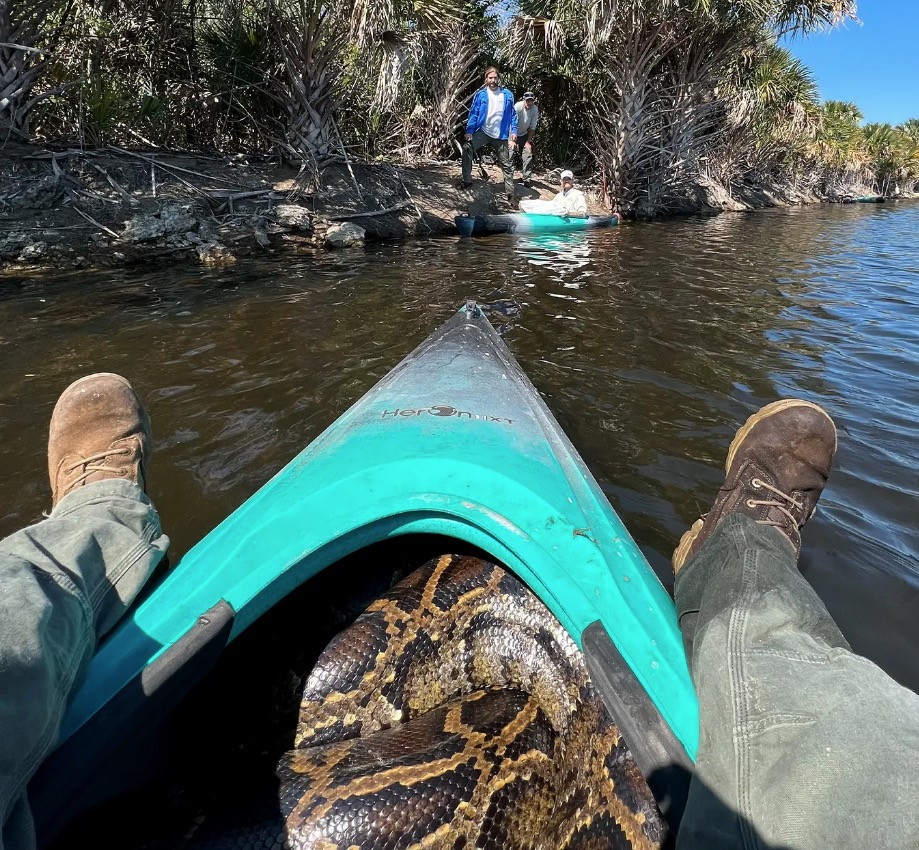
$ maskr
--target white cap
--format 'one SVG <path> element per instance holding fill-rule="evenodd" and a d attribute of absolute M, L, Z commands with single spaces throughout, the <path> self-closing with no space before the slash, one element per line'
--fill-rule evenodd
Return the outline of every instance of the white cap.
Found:
<path fill-rule="evenodd" d="M 574 180 L 574 176 L 572 171 L 568 169 L 561 171 L 560 177 L 560 181 L 567 178 Z"/>

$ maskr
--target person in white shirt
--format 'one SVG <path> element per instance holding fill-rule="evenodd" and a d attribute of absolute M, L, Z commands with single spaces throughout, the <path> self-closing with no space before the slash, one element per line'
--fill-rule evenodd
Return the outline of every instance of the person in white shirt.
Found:
<path fill-rule="evenodd" d="M 500 86 L 498 69 L 490 66 L 485 75 L 485 85 L 476 92 L 473 98 L 467 123 L 462 154 L 462 184 L 464 188 L 471 186 L 473 161 L 481 148 L 487 146 L 493 150 L 501 167 L 508 201 L 513 205 L 515 201 L 512 164 L 509 146 L 515 143 L 517 135 L 517 119 L 512 92 Z"/>
<path fill-rule="evenodd" d="M 561 172 L 560 178 L 561 190 L 551 200 L 537 199 L 526 199 L 520 202 L 520 209 L 525 213 L 544 215 L 556 215 L 564 217 L 584 218 L 588 217 L 587 205 L 584 194 L 579 190 L 573 187 L 573 172 L 567 169 Z"/>
<path fill-rule="evenodd" d="M 584 193 L 574 187 L 574 176 L 571 170 L 566 169 L 561 172 L 560 179 L 561 191 L 556 194 L 552 201 L 557 210 L 557 214 L 568 217 L 583 218 L 588 217 L 587 205 Z"/>
<path fill-rule="evenodd" d="M 533 92 L 526 92 L 521 100 L 514 104 L 517 120 L 517 130 L 516 147 L 520 154 L 521 160 L 521 174 L 524 186 L 529 188 L 531 179 L 532 153 L 532 145 L 539 117 L 539 109 Z"/>

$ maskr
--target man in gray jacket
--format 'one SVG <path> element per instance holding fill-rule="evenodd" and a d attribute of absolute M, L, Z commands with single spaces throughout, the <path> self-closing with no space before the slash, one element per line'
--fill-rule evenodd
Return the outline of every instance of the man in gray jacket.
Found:
<path fill-rule="evenodd" d="M 531 177 L 532 151 L 532 143 L 539 117 L 539 111 L 534 92 L 529 91 L 524 94 L 523 99 L 514 104 L 517 118 L 517 136 L 516 143 L 519 149 L 522 165 L 521 171 L 524 186 L 529 188 Z"/>

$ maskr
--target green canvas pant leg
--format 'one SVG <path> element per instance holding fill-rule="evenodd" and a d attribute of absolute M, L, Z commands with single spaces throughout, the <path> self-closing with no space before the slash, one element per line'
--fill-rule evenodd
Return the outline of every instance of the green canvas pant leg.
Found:
<path fill-rule="evenodd" d="M 475 131 L 471 139 L 465 141 L 462 148 L 462 179 L 463 183 L 470 183 L 472 180 L 473 161 L 478 155 L 481 148 L 489 143 L 490 139 L 481 129 Z"/>
<path fill-rule="evenodd" d="M 48 518 L 0 541 L 0 850 L 21 850 L 34 846 L 34 830 L 25 795 L 26 784 L 57 741 L 61 719 L 71 694 L 83 676 L 100 637 L 118 621 L 169 547 L 152 503 L 137 485 L 125 480 L 107 480 L 76 489 L 59 502 Z"/>
<path fill-rule="evenodd" d="M 513 167 L 511 151 L 507 140 L 500 140 L 496 142 L 492 142 L 492 147 L 496 150 L 497 156 L 503 175 L 505 192 L 509 197 L 515 194 L 513 175 Z"/>
<path fill-rule="evenodd" d="M 462 181 L 465 185 L 472 181 L 473 149 L 471 140 L 465 140 L 462 149 L 461 169 Z"/>
<path fill-rule="evenodd" d="M 814 590 L 798 572 L 794 553 L 781 532 L 736 513 L 726 518 L 675 577 L 675 597 L 700 708 L 700 739 L 696 767 L 677 841 L 678 848 L 822 848 L 902 848 L 919 846 L 919 696 L 896 683 L 873 663 L 853 653 Z"/>
<path fill-rule="evenodd" d="M 528 138 L 526 135 L 521 143 L 518 138 L 522 168 L 521 169 L 521 176 L 523 181 L 530 181 L 532 173 L 532 148 L 527 149 L 526 144 Z"/>

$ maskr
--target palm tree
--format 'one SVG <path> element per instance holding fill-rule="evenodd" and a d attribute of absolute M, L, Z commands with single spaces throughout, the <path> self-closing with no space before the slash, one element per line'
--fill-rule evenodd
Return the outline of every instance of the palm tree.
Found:
<path fill-rule="evenodd" d="M 919 145 L 919 119 L 914 118 L 906 121 L 899 125 L 897 129 L 909 140 L 915 144 Z"/>
<path fill-rule="evenodd" d="M 629 208 L 663 209 L 675 203 L 729 124 L 731 81 L 739 64 L 753 56 L 765 37 L 832 26 L 855 14 L 855 0 L 738 0 L 728 3 L 715 0 L 546 0 L 540 4 L 530 3 L 524 11 L 545 21 L 527 41 L 525 22 L 516 22 L 518 55 L 540 49 L 563 65 L 563 46 L 576 41 L 586 60 L 580 79 L 596 108 L 591 115 L 591 145 L 601 165 L 613 205 Z M 552 30 L 552 41 L 544 35 Z"/>
<path fill-rule="evenodd" d="M 819 101 L 816 83 L 810 70 L 788 50 L 777 45 L 772 34 L 766 32 L 760 45 L 742 54 L 735 63 L 733 77 L 725 87 L 724 96 L 729 106 L 726 131 L 710 155 L 717 177 L 725 184 L 748 178 L 759 185 L 778 179 L 782 173 L 792 177 L 797 185 L 800 162 L 808 155 L 819 121 Z"/>
<path fill-rule="evenodd" d="M 70 16 L 71 4 L 63 6 L 56 0 L 33 0 L 19 3 L 15 9 L 13 0 L 0 0 L 0 148 L 9 138 L 28 142 L 31 138 L 30 114 L 37 104 L 61 92 L 63 87 L 50 88 L 42 92 L 36 92 L 36 86 L 48 65 L 60 35 Z"/>
<path fill-rule="evenodd" d="M 893 189 L 898 190 L 904 185 L 911 188 L 919 174 L 919 133 L 914 132 L 919 129 L 919 121 L 912 125 L 906 122 L 907 126 L 894 127 L 886 123 L 869 123 L 864 125 L 863 130 L 865 151 L 874 170 L 875 184 L 882 194 L 887 194 Z"/>
<path fill-rule="evenodd" d="M 384 42 L 388 33 L 390 42 L 400 41 L 399 31 L 442 31 L 461 17 L 460 0 L 265 0 L 271 25 L 272 41 L 280 60 L 279 73 L 274 77 L 276 95 L 284 102 L 287 115 L 286 149 L 317 175 L 324 159 L 344 153 L 345 147 L 335 116 L 339 105 L 336 93 L 350 53 L 360 53 L 364 62 L 372 59 L 371 49 Z M 391 84 L 380 89 L 392 100 L 397 93 L 398 84 L 394 93 Z"/>
<path fill-rule="evenodd" d="M 861 110 L 853 102 L 825 101 L 821 108 L 821 117 L 817 140 L 819 154 L 827 163 L 838 168 L 843 168 L 849 165 L 862 164 L 864 159 L 864 136 L 860 123 L 863 117 Z"/>
<path fill-rule="evenodd" d="M 900 136 L 902 147 L 904 152 L 905 170 L 903 182 L 908 190 L 914 191 L 919 177 L 919 119 L 909 119 L 898 126 L 897 130 Z"/>
<path fill-rule="evenodd" d="M 382 148 L 408 159 L 449 157 L 456 154 L 457 139 L 464 119 L 469 97 L 481 81 L 482 69 L 493 62 L 499 31 L 499 20 L 492 10 L 490 0 L 462 0 L 462 12 L 438 22 L 436 26 L 407 26 L 401 32 L 387 31 L 383 37 L 384 60 L 381 65 L 369 113 L 373 126 L 368 129 L 377 153 Z"/>
<path fill-rule="evenodd" d="M 482 70 L 488 64 L 498 37 L 497 19 L 489 14 L 486 4 L 469 3 L 464 21 L 456 21 L 446 29 L 436 33 L 426 33 L 420 40 L 420 48 L 414 68 L 414 90 L 403 107 L 401 120 L 406 138 L 417 143 L 420 155 L 426 157 L 445 157 L 453 154 L 456 141 L 465 120 L 469 97 L 481 83 Z"/>
<path fill-rule="evenodd" d="M 752 89 L 757 108 L 760 134 L 775 135 L 786 138 L 795 136 L 813 129 L 819 117 L 819 97 L 816 82 L 811 71 L 787 49 L 771 43 L 759 59 L 753 72 Z"/>

